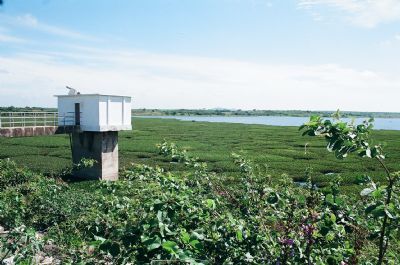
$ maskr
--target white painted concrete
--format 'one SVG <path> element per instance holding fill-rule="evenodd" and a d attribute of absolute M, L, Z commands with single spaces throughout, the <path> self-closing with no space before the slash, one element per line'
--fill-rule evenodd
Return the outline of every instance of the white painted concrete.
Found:
<path fill-rule="evenodd" d="M 71 125 L 75 125 L 75 103 L 80 103 L 80 127 L 81 131 L 103 132 L 108 131 L 132 130 L 131 119 L 131 97 L 110 95 L 90 94 L 79 94 L 77 95 L 57 95 L 58 98 L 59 126 Z"/>

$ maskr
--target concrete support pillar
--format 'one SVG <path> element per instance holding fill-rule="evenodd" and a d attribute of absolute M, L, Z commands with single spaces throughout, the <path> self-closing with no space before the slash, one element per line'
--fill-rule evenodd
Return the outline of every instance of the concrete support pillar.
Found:
<path fill-rule="evenodd" d="M 73 172 L 75 177 L 87 179 L 118 180 L 118 171 L 119 167 L 118 162 L 118 132 L 114 131 L 107 132 L 72 132 L 72 153 L 73 163 L 77 164 L 84 158 L 97 160 L 97 162 L 93 167 L 78 169 Z"/>

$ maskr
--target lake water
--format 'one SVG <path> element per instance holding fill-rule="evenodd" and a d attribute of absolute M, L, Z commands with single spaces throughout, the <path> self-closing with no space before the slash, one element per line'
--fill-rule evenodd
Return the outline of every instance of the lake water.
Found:
<path fill-rule="evenodd" d="M 177 119 L 177 120 L 188 121 L 211 122 L 236 123 L 247 124 L 273 125 L 276 126 L 299 126 L 310 120 L 309 117 L 297 117 L 275 116 L 236 116 L 232 117 L 220 116 L 135 116 L 133 117 L 148 118 Z M 374 122 L 374 128 L 378 130 L 400 130 L 400 118 L 376 118 Z M 357 118 L 355 123 L 360 123 L 367 118 Z M 352 119 L 345 119 L 344 120 L 349 121 Z"/>

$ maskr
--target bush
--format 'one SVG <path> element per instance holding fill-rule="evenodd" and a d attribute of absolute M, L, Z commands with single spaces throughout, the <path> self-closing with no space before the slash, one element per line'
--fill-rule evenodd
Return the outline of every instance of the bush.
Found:
<path fill-rule="evenodd" d="M 18 186 L 26 182 L 30 181 L 37 176 L 30 171 L 22 168 L 17 167 L 17 166 L 13 161 L 7 160 L 0 160 L 0 192 L 5 190 L 10 187 L 13 187 Z"/>
<path fill-rule="evenodd" d="M 310 167 L 305 173 L 307 184 L 302 187 L 297 185 L 286 175 L 274 179 L 264 168 L 244 157 L 234 153 L 233 158 L 240 171 L 240 175 L 234 185 L 226 185 L 225 179 L 230 177 L 211 172 L 206 164 L 170 143 L 165 142 L 159 145 L 159 152 L 172 162 L 184 164 L 189 169 L 181 174 L 171 173 L 160 168 L 134 164 L 121 172 L 122 179 L 117 182 L 89 182 L 71 186 L 57 179 L 46 178 L 18 168 L 12 163 L 0 161 L 3 187 L 0 199 L 0 225 L 16 232 L 23 225 L 27 226 L 26 231 L 1 242 L 0 248 L 4 258 L 14 256 L 32 261 L 39 251 L 46 251 L 64 263 L 111 264 L 146 264 L 160 260 L 176 261 L 180 264 L 370 264 L 382 261 L 396 265 L 399 260 L 398 228 L 399 204 L 398 187 L 389 181 L 398 179 L 398 174 L 389 174 L 388 183 L 378 184 L 367 177 L 362 180 L 367 185 L 361 194 L 361 199 L 351 199 L 341 193 L 341 178 L 337 175 L 323 190 L 316 187 L 313 171 Z M 354 152 L 383 159 L 381 149 L 369 145 L 369 125 L 358 127 L 328 122 L 315 117 L 303 128 L 308 135 L 323 135 L 328 141 L 328 146 L 340 160 Z M 32 240 L 32 230 L 43 232 L 43 240 Z M 24 177 L 18 183 L 10 177 L 13 170 Z M 383 245 L 381 239 L 383 226 L 385 227 Z M 24 243 L 20 237 L 31 238 Z M 24 244 L 30 251 L 22 251 Z"/>

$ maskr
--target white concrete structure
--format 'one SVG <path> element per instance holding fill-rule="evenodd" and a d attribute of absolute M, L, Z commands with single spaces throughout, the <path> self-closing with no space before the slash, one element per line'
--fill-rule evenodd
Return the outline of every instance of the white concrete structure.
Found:
<path fill-rule="evenodd" d="M 90 94 L 77 94 L 75 95 L 57 95 L 58 99 L 58 126 L 65 126 L 80 125 L 80 131 L 98 132 L 132 130 L 131 119 L 131 97 L 110 95 Z"/>

